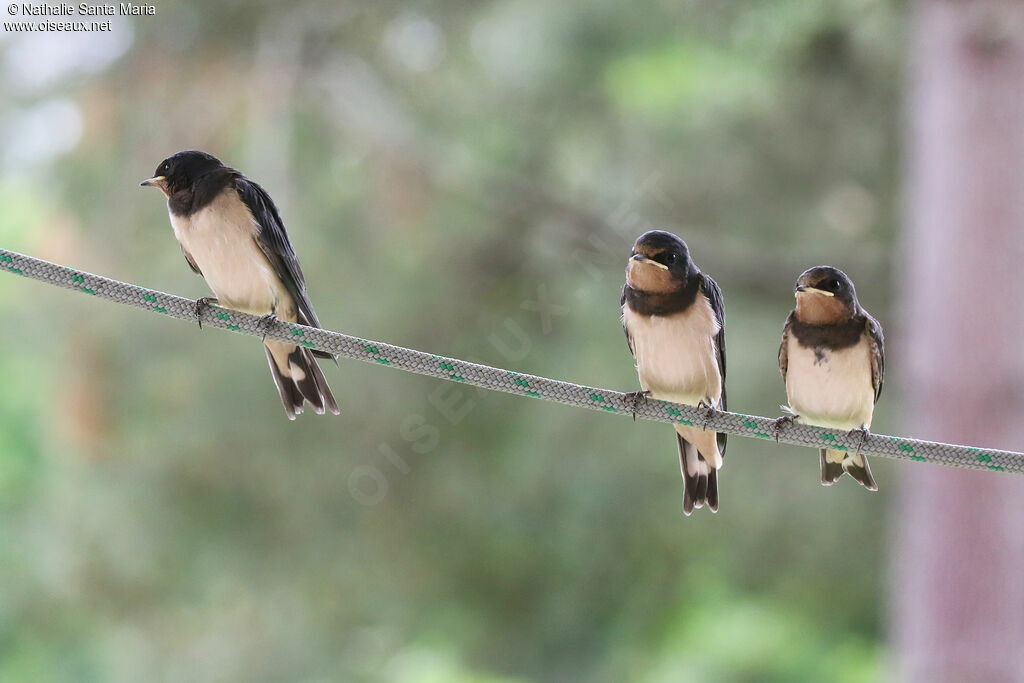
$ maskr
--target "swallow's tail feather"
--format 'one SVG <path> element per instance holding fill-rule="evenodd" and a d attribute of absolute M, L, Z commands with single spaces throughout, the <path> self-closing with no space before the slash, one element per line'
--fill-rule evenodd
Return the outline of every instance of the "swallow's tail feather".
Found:
<path fill-rule="evenodd" d="M 278 342 L 266 342 L 265 348 L 274 381 L 279 391 L 287 416 L 293 419 L 304 410 L 304 401 L 309 401 L 317 415 L 329 411 L 336 415 L 340 412 L 332 393 L 316 360 L 310 350 L 302 347 Z"/>
<path fill-rule="evenodd" d="M 707 502 L 709 509 L 713 512 L 717 512 L 719 503 L 718 494 L 718 489 L 717 474 L 718 470 L 711 468 L 708 475 L 708 489 Z"/>
<path fill-rule="evenodd" d="M 337 365 L 337 356 L 333 354 L 316 349 L 309 349 L 309 353 L 313 355 L 314 357 L 324 359 L 328 359 L 334 361 L 335 365 Z"/>
<path fill-rule="evenodd" d="M 698 451 L 695 445 L 685 439 L 677 432 L 677 440 L 679 452 L 680 465 L 684 486 L 683 511 L 688 517 L 692 512 L 694 508 L 700 508 L 706 505 L 715 513 L 718 508 L 718 492 L 717 471 Z"/>
<path fill-rule="evenodd" d="M 820 456 L 821 472 L 823 485 L 830 486 L 838 480 L 844 472 L 848 474 L 868 490 L 877 491 L 877 487 L 870 470 L 866 456 L 859 454 L 850 454 L 845 451 L 833 449 L 820 449 Z"/>
<path fill-rule="evenodd" d="M 859 454 L 855 454 L 847 457 L 843 462 L 843 469 L 864 487 L 870 491 L 877 491 L 878 489 L 870 470 L 866 456 Z"/>
<path fill-rule="evenodd" d="M 847 453 L 838 450 L 820 449 L 821 483 L 825 486 L 830 486 L 836 482 L 843 474 L 843 462 Z"/>

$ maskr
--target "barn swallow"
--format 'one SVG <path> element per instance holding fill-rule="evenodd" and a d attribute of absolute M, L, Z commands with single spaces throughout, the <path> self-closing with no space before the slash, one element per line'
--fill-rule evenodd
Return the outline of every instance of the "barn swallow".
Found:
<path fill-rule="evenodd" d="M 725 319 L 723 297 L 717 283 L 698 269 L 691 259 L 687 245 L 676 235 L 662 231 L 651 231 L 640 236 L 634 245 L 626 270 L 626 279 L 621 300 L 623 325 L 630 350 L 635 358 L 642 394 L 668 401 L 708 407 L 709 411 L 726 409 L 725 376 L 726 372 Z M 683 510 L 686 515 L 706 504 L 713 512 L 717 511 L 719 499 L 717 472 L 722 465 L 727 435 L 676 423 L 675 428 L 684 489 Z"/>
<path fill-rule="evenodd" d="M 798 278 L 795 289 L 796 305 L 785 322 L 779 354 L 779 366 L 785 383 L 789 406 L 783 408 L 794 415 L 780 420 L 859 432 L 866 438 L 883 384 L 884 364 L 884 340 L 881 325 L 859 304 L 853 282 L 845 273 L 831 266 L 817 266 L 806 271 Z M 846 472 L 870 491 L 878 490 L 865 455 L 834 449 L 820 449 L 820 461 L 823 485 L 832 485 Z"/>
<path fill-rule="evenodd" d="M 197 300 L 197 315 L 205 303 L 214 303 L 245 312 L 315 327 L 321 326 L 306 293 L 303 274 L 275 204 L 267 192 L 240 172 L 223 164 L 214 156 L 198 151 L 182 151 L 160 162 L 153 177 L 140 185 L 156 187 L 166 195 L 171 224 L 188 265 L 206 280 L 217 298 Z M 303 412 L 304 402 L 308 401 L 316 413 L 323 414 L 326 409 L 337 415 L 340 411 L 315 358 L 335 358 L 329 354 L 288 343 L 264 340 L 265 353 L 289 420 Z"/>

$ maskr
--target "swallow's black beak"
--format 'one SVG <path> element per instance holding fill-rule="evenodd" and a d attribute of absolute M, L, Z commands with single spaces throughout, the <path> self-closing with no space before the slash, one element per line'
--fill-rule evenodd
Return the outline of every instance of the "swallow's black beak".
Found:
<path fill-rule="evenodd" d="M 664 270 L 668 270 L 668 266 L 667 266 L 644 255 L 640 253 L 631 255 L 631 259 L 640 263 L 647 264 L 651 265 Z"/>
<path fill-rule="evenodd" d="M 157 176 L 145 180 L 140 183 L 140 187 L 157 187 L 166 197 L 170 197 L 168 182 L 165 176 Z"/>
<path fill-rule="evenodd" d="M 816 294 L 828 297 L 835 297 L 835 293 L 815 287 L 803 285 L 796 285 L 794 296 L 798 296 L 801 294 Z"/>

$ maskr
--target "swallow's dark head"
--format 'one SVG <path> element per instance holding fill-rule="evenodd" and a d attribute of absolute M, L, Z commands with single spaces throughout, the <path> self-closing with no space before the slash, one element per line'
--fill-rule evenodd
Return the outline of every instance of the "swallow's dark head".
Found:
<path fill-rule="evenodd" d="M 158 188 L 169 197 L 179 191 L 191 188 L 198 179 L 211 171 L 223 168 L 223 164 L 215 157 L 204 152 L 193 150 L 178 152 L 162 161 L 157 168 L 154 177 L 142 181 L 141 186 L 153 186 Z"/>
<path fill-rule="evenodd" d="M 844 272 L 831 266 L 817 266 L 807 270 L 801 274 L 796 283 L 795 292 L 797 303 L 797 315 L 802 321 L 821 324 L 837 322 L 847 319 L 856 313 L 859 306 L 853 282 Z"/>
<path fill-rule="evenodd" d="M 683 240 L 670 232 L 655 230 L 641 235 L 635 242 L 626 271 L 628 284 L 635 290 L 642 292 L 657 293 L 667 293 L 680 290 L 697 271 L 690 258 L 688 247 Z"/>

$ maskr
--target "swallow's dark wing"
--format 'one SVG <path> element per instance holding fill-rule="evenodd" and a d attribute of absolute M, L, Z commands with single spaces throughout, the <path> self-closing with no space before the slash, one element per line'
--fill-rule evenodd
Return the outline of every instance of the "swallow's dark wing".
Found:
<path fill-rule="evenodd" d="M 881 326 L 875 319 L 865 312 L 866 322 L 865 329 L 868 339 L 872 373 L 871 377 L 875 395 L 876 404 L 881 393 L 884 375 L 884 338 Z"/>
<path fill-rule="evenodd" d="M 778 358 L 779 368 L 785 383 L 788 370 L 788 343 L 790 331 L 795 312 L 791 312 L 786 321 L 784 326 L 781 343 L 778 353 Z"/>
<path fill-rule="evenodd" d="M 269 195 L 261 186 L 239 174 L 234 181 L 235 189 L 252 214 L 260 228 L 255 240 L 295 303 L 300 323 L 316 327 L 320 326 L 316 315 L 306 294 L 304 280 L 300 265 L 288 238 L 283 222 L 273 201 Z"/>
<path fill-rule="evenodd" d="M 712 278 L 706 275 L 702 275 L 702 289 L 714 313 L 719 327 L 719 331 L 715 338 L 715 343 L 717 354 L 717 360 L 723 384 L 722 390 L 721 409 L 726 409 L 725 381 L 726 377 L 726 352 L 724 300 L 720 288 Z"/>
<path fill-rule="evenodd" d="M 715 281 L 709 276 L 702 274 L 702 290 L 712 309 L 719 327 L 719 331 L 715 338 L 716 354 L 722 382 L 722 391 L 719 408 L 727 411 L 726 388 L 726 349 L 724 300 L 721 290 Z M 726 434 L 719 432 L 717 437 L 720 451 L 724 456 L 727 438 Z"/>
<path fill-rule="evenodd" d="M 631 354 L 636 355 L 633 347 L 631 335 L 625 321 L 625 317 L 623 314 L 622 321 L 623 329 Z M 626 289 L 628 284 L 623 287 L 620 303 L 620 312 L 625 305 L 626 299 Z"/>
<path fill-rule="evenodd" d="M 193 271 L 197 274 L 202 275 L 202 274 L 192 257 L 186 249 L 182 245 L 181 247 L 182 252 L 188 264 Z"/>

